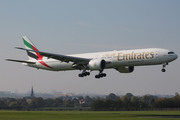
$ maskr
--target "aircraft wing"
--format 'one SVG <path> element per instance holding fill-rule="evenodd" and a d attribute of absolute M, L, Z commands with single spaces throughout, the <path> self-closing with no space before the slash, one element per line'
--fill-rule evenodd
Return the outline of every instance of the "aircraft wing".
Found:
<path fill-rule="evenodd" d="M 20 60 L 8 59 L 5 60 L 10 61 L 23 63 L 26 63 L 35 64 L 35 62 L 26 61 Z"/>
<path fill-rule="evenodd" d="M 40 55 L 50 58 L 51 58 L 64 62 L 68 62 L 66 63 L 70 62 L 79 63 L 84 63 L 84 64 L 89 62 L 91 60 L 86 58 L 76 57 L 72 56 L 64 55 L 57 54 L 44 52 L 40 51 L 36 51 L 23 48 L 15 47 L 18 49 L 29 51 L 36 52 L 36 53 L 40 53 Z"/>

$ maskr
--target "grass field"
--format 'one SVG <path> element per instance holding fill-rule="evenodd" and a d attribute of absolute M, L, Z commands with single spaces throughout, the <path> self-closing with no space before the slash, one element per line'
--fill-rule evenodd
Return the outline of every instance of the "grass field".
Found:
<path fill-rule="evenodd" d="M 175 120 L 180 119 L 180 118 L 173 118 L 171 117 L 175 117 L 180 116 L 180 111 L 0 111 L 0 120 L 121 120 L 161 120 L 168 119 Z M 163 116 L 170 117 L 170 118 L 151 118 L 153 117 L 157 117 L 159 116 Z"/>

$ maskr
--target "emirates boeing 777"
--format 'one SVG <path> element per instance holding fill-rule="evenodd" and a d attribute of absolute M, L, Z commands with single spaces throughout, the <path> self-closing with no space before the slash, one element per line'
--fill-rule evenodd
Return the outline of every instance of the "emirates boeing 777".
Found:
<path fill-rule="evenodd" d="M 23 65 L 36 68 L 39 69 L 43 69 L 53 71 L 61 71 L 74 70 L 78 70 L 83 71 L 77 76 L 82 77 L 89 76 L 91 71 L 99 71 L 99 72 L 95 77 L 95 78 L 99 78 L 106 77 L 106 74 L 102 72 L 106 69 L 114 69 L 120 72 L 121 73 L 130 73 L 134 71 L 134 66 L 156 65 L 162 65 L 162 72 L 166 72 L 165 68 L 168 63 L 173 61 L 179 57 L 172 51 L 165 49 L 157 48 L 139 49 L 127 50 L 115 51 L 117 50 L 106 52 L 87 53 L 81 54 L 77 54 L 67 55 L 57 54 L 39 51 L 35 45 L 29 40 L 27 36 L 22 37 L 25 47 L 26 48 L 22 48 L 16 47 L 18 49 L 24 50 L 26 51 L 29 58 L 29 60 L 23 60 L 5 59 L 9 61 L 20 62 L 23 64 Z"/>

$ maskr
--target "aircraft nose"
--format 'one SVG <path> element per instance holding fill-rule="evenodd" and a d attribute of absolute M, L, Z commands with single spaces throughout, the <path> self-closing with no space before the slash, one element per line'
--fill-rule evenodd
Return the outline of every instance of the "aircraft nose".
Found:
<path fill-rule="evenodd" d="M 176 60 L 178 57 L 178 55 L 176 54 L 174 56 Z"/>
<path fill-rule="evenodd" d="M 177 53 L 176 55 L 175 53 L 172 58 L 174 60 L 176 60 L 178 57 Z"/>

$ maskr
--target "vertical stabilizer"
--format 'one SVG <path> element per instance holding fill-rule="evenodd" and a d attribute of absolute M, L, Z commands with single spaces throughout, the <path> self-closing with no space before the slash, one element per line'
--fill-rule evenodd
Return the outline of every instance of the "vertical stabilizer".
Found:
<path fill-rule="evenodd" d="M 22 38 L 26 49 L 35 50 L 33 51 L 38 51 L 38 50 L 35 46 L 30 40 L 27 36 L 23 36 Z M 36 52 L 28 51 L 27 52 L 27 53 L 29 60 L 33 60 L 34 59 L 38 60 L 38 56 Z"/>
<path fill-rule="evenodd" d="M 27 54 L 29 58 L 29 60 L 34 61 L 32 60 L 37 60 L 38 62 L 44 66 L 45 66 L 52 69 L 52 67 L 51 67 L 44 62 L 43 60 L 43 56 L 38 52 L 34 52 L 33 51 L 39 51 L 38 50 L 35 46 L 30 40 L 27 36 L 23 36 L 22 38 L 26 49 L 32 50 L 34 50 L 32 51 L 25 50 L 27 51 Z"/>

